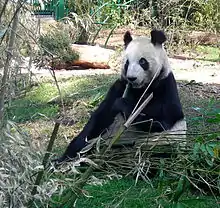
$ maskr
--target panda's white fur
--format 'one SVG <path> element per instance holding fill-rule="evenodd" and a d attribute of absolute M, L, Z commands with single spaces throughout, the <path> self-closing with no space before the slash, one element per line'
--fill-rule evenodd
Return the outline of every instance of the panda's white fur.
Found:
<path fill-rule="evenodd" d="M 125 79 L 128 77 L 137 77 L 136 81 L 135 79 L 135 84 L 133 81 L 133 87 L 140 88 L 149 83 L 153 77 L 153 76 L 156 72 L 158 76 L 162 67 L 164 70 L 162 76 L 161 74 L 161 78 L 167 77 L 168 75 L 171 71 L 171 69 L 166 52 L 163 47 L 164 46 L 158 45 L 154 45 L 148 37 L 134 37 L 134 39 L 130 42 L 126 48 L 123 53 L 122 70 L 122 75 Z M 138 62 L 141 58 L 145 58 L 148 61 L 149 65 L 149 70 L 145 71 L 143 69 Z M 129 66 L 127 70 L 127 71 L 126 75 L 124 71 L 124 66 L 127 60 L 129 60 Z"/>

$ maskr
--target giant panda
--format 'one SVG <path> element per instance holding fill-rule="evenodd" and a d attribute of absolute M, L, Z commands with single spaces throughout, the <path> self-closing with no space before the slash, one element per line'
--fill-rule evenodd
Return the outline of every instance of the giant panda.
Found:
<path fill-rule="evenodd" d="M 182 134 L 186 129 L 186 125 L 183 112 L 178 93 L 177 85 L 169 64 L 167 55 L 162 43 L 166 42 L 166 37 L 163 31 L 153 29 L 151 32 L 151 37 L 139 37 L 133 38 L 128 30 L 124 35 L 124 48 L 121 75 L 113 84 L 108 91 L 106 97 L 92 114 L 82 131 L 71 141 L 63 155 L 56 161 L 59 162 L 68 161 L 68 160 L 76 157 L 78 152 L 84 148 L 88 144 L 88 140 L 90 140 L 108 132 L 109 127 L 112 126 L 117 115 L 121 115 L 126 120 L 151 81 L 154 76 L 154 79 L 141 102 L 153 91 L 153 98 L 137 117 L 134 121 L 137 130 L 154 134 L 156 133 L 169 132 L 172 134 L 173 130 L 181 131 Z M 127 96 L 122 97 L 127 85 L 129 85 Z"/>

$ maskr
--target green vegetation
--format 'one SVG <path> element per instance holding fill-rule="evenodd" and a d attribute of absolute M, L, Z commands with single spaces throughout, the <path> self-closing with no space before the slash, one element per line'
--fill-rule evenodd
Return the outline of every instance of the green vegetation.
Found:
<path fill-rule="evenodd" d="M 8 119 L 18 122 L 24 122 L 30 120 L 34 121 L 34 120 L 42 118 L 52 118 L 56 116 L 59 110 L 59 107 L 56 105 L 50 105 L 43 103 L 25 99 L 19 99 L 12 102 L 13 103 L 10 107 L 6 108 L 6 111 Z"/>
<path fill-rule="evenodd" d="M 71 43 L 99 43 L 100 31 L 104 29 L 102 36 L 105 47 L 113 34 L 117 31 L 121 38 L 125 29 L 131 30 L 137 36 L 140 28 L 142 34 L 147 34 L 151 28 L 164 29 L 168 37 L 167 49 L 172 55 L 172 51 L 181 52 L 190 45 L 189 53 L 193 52 L 192 58 L 220 62 L 220 50 L 217 46 L 220 28 L 219 0 L 182 0 L 174 1 L 160 0 L 148 1 L 126 0 L 101 0 L 97 1 L 87 0 L 66 0 L 64 9 L 63 1 L 47 1 L 46 8 L 50 10 L 49 15 L 53 6 L 63 4 L 62 9 L 68 16 L 62 19 L 63 15 L 56 10 L 55 14 L 60 20 L 47 28 L 50 23 L 41 21 L 41 27 L 45 23 L 45 28 L 39 28 L 39 22 L 30 15 L 31 6 L 23 1 L 4 0 L 0 2 L 0 54 L 0 85 L 0 108 L 2 129 L 0 129 L 0 155 L 1 159 L 0 178 L 1 183 L 0 194 L 0 207 L 27 207 L 28 202 L 33 202 L 33 207 L 69 208 L 74 206 L 79 208 L 96 207 L 119 207 L 131 208 L 151 207 L 176 208 L 191 207 L 200 208 L 219 207 L 220 167 L 220 148 L 219 144 L 220 130 L 220 99 L 218 91 L 211 93 L 211 89 L 197 83 L 182 83 L 178 86 L 188 126 L 188 134 L 189 147 L 186 152 L 180 151 L 167 160 L 155 158 L 150 162 L 159 169 L 156 176 L 152 179 L 146 178 L 150 158 L 147 151 L 139 153 L 135 148 L 128 149 L 126 156 L 123 151 L 117 152 L 119 160 L 114 154 L 113 149 L 110 156 L 106 154 L 105 166 L 93 172 L 91 177 L 84 187 L 78 185 L 87 167 L 97 161 L 96 155 L 86 155 L 82 159 L 87 165 L 79 167 L 71 163 L 53 171 L 42 167 L 42 159 L 52 131 L 55 118 L 61 117 L 72 122 L 69 127 L 64 121 L 60 126 L 51 157 L 54 158 L 62 153 L 71 139 L 82 129 L 90 114 L 103 99 L 110 85 L 117 76 L 110 76 L 98 75 L 87 77 L 77 77 L 66 79 L 58 79 L 58 84 L 61 90 L 61 97 L 54 81 L 48 80 L 40 81 L 33 87 L 31 68 L 34 64 L 45 66 L 45 62 L 53 63 L 57 61 L 61 64 L 65 62 L 70 62 L 79 58 L 79 54 L 71 49 Z M 33 181 L 40 170 L 44 170 L 44 176 L 35 196 L 30 194 L 33 189 Z M 128 171 L 132 171 L 129 177 L 123 177 L 119 180 L 114 178 Z M 201 37 L 196 36 L 190 37 L 191 31 L 202 31 Z M 205 191 L 207 195 L 200 190 L 201 182 L 207 185 Z M 78 201 L 71 201 L 80 189 Z M 22 69 L 28 65 L 28 73 L 24 74 Z M 214 187 L 216 192 L 210 191 L 210 187 Z M 47 14 L 43 10 L 39 14 Z M 43 50 L 39 55 L 39 48 Z M 212 35 L 212 39 L 207 33 Z M 213 46 L 203 46 L 209 44 Z"/>
<path fill-rule="evenodd" d="M 182 0 L 173 2 L 173 1 L 160 0 L 150 1 L 124 0 L 119 0 L 115 1 L 109 0 L 100 0 L 95 2 L 90 0 L 83 1 L 81 0 L 74 1 L 68 0 L 66 3 L 66 7 L 68 7 L 70 13 L 74 12 L 78 14 L 82 14 L 91 15 L 94 22 L 107 24 L 107 27 L 112 27 L 112 25 L 126 25 L 132 22 L 133 24 L 141 26 L 157 26 L 171 28 L 175 25 L 175 29 L 192 28 L 216 30 L 219 31 L 220 27 L 219 16 L 219 0 L 211 0 L 207 1 L 203 0 L 195 1 L 197 0 Z"/>
<path fill-rule="evenodd" d="M 12 101 L 8 107 L 6 111 L 9 119 L 18 122 L 33 121 L 37 119 L 46 117 L 49 118 L 54 118 L 58 114 L 60 102 L 58 91 L 54 82 L 48 81 L 44 81 L 38 86 L 33 87 L 30 91 L 26 93 L 26 96 Z M 86 100 L 88 107 L 93 108 L 95 106 L 106 91 L 109 86 L 114 80 L 115 76 L 110 76 L 107 82 L 103 82 L 103 76 L 93 76 L 91 77 L 77 77 L 66 79 L 61 79 L 58 81 L 64 101 L 67 106 L 75 102 L 80 101 L 82 102 Z"/>
<path fill-rule="evenodd" d="M 79 57 L 79 56 L 75 50 L 74 52 L 70 45 L 71 44 L 71 40 L 69 36 L 65 30 L 63 30 L 56 28 L 54 28 L 49 31 L 48 32 L 47 34 L 40 36 L 39 41 L 40 44 L 44 51 L 44 55 L 47 55 L 52 56 L 55 58 L 59 58 L 60 60 L 65 62 L 77 60 Z"/>
<path fill-rule="evenodd" d="M 202 46 L 200 45 L 196 47 L 196 51 L 199 55 L 198 59 L 206 61 L 220 62 L 220 48 L 216 47 L 208 46 Z"/>
<path fill-rule="evenodd" d="M 153 188 L 147 183 L 143 181 L 139 181 L 136 185 L 133 179 L 129 178 L 125 178 L 120 180 L 114 179 L 101 186 L 99 185 L 86 185 L 85 189 L 90 197 L 85 196 L 79 199 L 76 204 L 77 208 L 83 207 L 84 208 L 94 208 L 98 207 L 102 208 L 107 207 L 114 207 L 116 206 L 120 208 L 146 208 L 144 207 L 154 208 L 160 206 L 169 208 L 174 207 L 187 207 L 204 208 L 208 208 L 216 205 L 216 201 L 214 200 L 212 196 L 204 196 L 193 194 L 189 191 L 185 193 L 180 199 L 179 203 L 180 205 L 172 205 L 168 202 L 170 197 L 175 190 L 175 183 L 171 181 L 167 180 L 162 182 L 163 186 L 157 182 L 153 185 L 157 185 Z"/>
<path fill-rule="evenodd" d="M 84 193 L 87 195 L 80 198 L 76 203 L 76 208 L 80 208 L 81 207 L 85 208 L 89 207 L 94 208 L 98 207 L 102 208 L 107 207 L 114 207 L 116 206 L 120 208 L 146 208 L 144 207 L 154 208 L 160 206 L 168 208 L 174 207 L 178 207 L 168 202 L 172 195 L 172 192 L 175 192 L 175 184 L 174 180 L 165 180 L 160 182 L 156 180 L 153 184 L 155 185 L 153 189 L 148 183 L 140 180 L 136 185 L 132 178 L 124 178 L 122 179 L 115 179 L 108 181 L 104 180 L 104 184 L 90 185 L 85 185 Z M 182 207 L 186 207 L 205 208 L 211 207 L 217 203 L 211 196 L 203 196 L 187 191 L 181 198 L 179 203 Z M 56 208 L 59 207 L 59 202 L 61 202 L 62 198 L 59 201 L 59 197 L 54 197 L 50 207 Z M 65 206 L 65 208 L 70 208 L 70 206 Z"/>
<path fill-rule="evenodd" d="M 50 98 L 57 95 L 57 91 L 55 87 L 52 83 L 44 83 L 37 87 L 33 87 L 31 91 L 27 92 L 26 96 L 12 101 L 9 106 L 8 106 L 6 111 L 9 119 L 18 122 L 22 122 L 30 120 L 34 120 L 44 116 L 49 118 L 53 117 L 57 114 L 59 109 L 57 105 L 48 105 L 47 103 Z"/>

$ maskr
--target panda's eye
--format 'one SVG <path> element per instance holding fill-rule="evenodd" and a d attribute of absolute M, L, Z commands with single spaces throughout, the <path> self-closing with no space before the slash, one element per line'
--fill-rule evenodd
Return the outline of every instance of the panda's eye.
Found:
<path fill-rule="evenodd" d="M 139 61 L 140 66 L 145 70 L 148 70 L 149 68 L 149 63 L 148 62 L 145 58 L 141 58 Z"/>

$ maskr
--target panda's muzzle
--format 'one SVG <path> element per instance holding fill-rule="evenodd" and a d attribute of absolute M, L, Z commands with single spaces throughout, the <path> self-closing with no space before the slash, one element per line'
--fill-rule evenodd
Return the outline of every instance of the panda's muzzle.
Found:
<path fill-rule="evenodd" d="M 142 82 L 140 83 L 138 82 L 138 78 L 136 77 L 127 77 L 128 82 L 132 85 L 133 88 L 140 88 L 142 86 Z"/>

